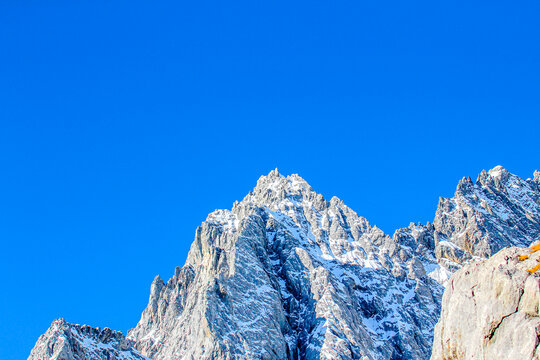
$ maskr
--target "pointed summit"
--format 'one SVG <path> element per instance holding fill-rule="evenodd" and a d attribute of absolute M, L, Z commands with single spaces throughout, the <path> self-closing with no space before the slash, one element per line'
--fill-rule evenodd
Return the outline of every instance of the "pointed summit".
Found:
<path fill-rule="evenodd" d="M 276 167 L 275 169 L 270 171 L 267 175 L 261 175 L 257 182 L 257 186 L 261 183 L 269 183 L 273 182 L 278 181 L 283 178 L 284 178 L 284 176 L 280 174 L 278 168 Z"/>
<path fill-rule="evenodd" d="M 496 166 L 488 172 L 491 177 L 496 178 L 501 178 L 504 176 L 509 174 L 509 173 L 503 166 L 499 165 L 497 166 Z"/>
<path fill-rule="evenodd" d="M 489 176 L 488 172 L 484 169 L 483 169 L 478 176 L 476 182 L 477 184 L 481 184 L 485 182 L 485 179 Z"/>
<path fill-rule="evenodd" d="M 492 169 L 488 172 L 492 179 L 496 181 L 498 180 L 499 182 L 503 183 L 507 182 L 509 178 L 513 175 L 506 169 L 503 166 L 499 165 Z"/>
<path fill-rule="evenodd" d="M 274 170 L 270 171 L 269 175 L 267 176 L 272 177 L 279 177 L 282 175 L 279 172 L 278 168 L 276 167 Z"/>
<path fill-rule="evenodd" d="M 469 177 L 463 177 L 458 183 L 457 190 L 465 190 L 473 186 L 473 183 L 471 178 Z"/>
<path fill-rule="evenodd" d="M 300 195 L 304 193 L 308 193 L 313 191 L 310 185 L 301 177 L 297 174 L 293 174 L 286 177 L 279 173 L 278 169 L 276 168 L 267 175 L 259 178 L 255 187 L 252 192 L 254 194 L 281 193 L 283 198 L 289 195 Z"/>
<path fill-rule="evenodd" d="M 477 179 L 477 184 L 484 186 L 488 184 L 492 184 L 494 181 L 498 183 L 504 183 L 513 175 L 506 169 L 502 165 L 498 165 L 488 171 L 484 170 L 480 173 Z"/>
<path fill-rule="evenodd" d="M 152 284 L 156 284 L 156 286 L 160 286 L 164 285 L 164 282 L 160 275 L 156 275 L 152 283 Z"/>

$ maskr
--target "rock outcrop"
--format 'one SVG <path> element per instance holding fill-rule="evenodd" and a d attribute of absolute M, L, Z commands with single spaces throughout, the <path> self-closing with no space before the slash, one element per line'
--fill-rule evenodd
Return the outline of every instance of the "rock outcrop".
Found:
<path fill-rule="evenodd" d="M 540 274 L 528 272 L 537 264 L 538 252 L 523 262 L 518 261 L 518 256 L 527 253 L 526 249 L 513 247 L 504 249 L 489 259 L 479 262 L 471 262 L 452 276 L 443 296 L 441 317 L 435 329 L 432 360 L 483 360 L 492 359 L 523 360 L 540 359 Z"/>
<path fill-rule="evenodd" d="M 122 333 L 108 328 L 95 328 L 85 325 L 75 325 L 67 323 L 64 319 L 59 319 L 54 321 L 46 333 L 40 336 L 29 357 L 28 360 L 139 360 L 150 360 L 139 353 L 133 346 L 133 342 L 126 339 Z"/>

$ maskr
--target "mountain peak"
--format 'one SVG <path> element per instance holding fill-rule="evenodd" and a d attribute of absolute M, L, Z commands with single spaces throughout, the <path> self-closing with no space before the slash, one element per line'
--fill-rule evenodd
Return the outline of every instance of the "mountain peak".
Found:
<path fill-rule="evenodd" d="M 281 199 L 292 197 L 300 198 L 309 193 L 313 192 L 313 190 L 309 184 L 302 177 L 297 174 L 288 175 L 286 177 L 280 174 L 277 169 L 271 171 L 268 175 L 260 177 L 252 193 L 256 198 L 269 198 L 274 199 L 277 197 Z"/>
<path fill-rule="evenodd" d="M 280 173 L 277 167 L 275 169 L 270 171 L 268 175 L 265 175 L 269 178 L 279 178 L 283 177 Z M 265 177 L 265 176 L 263 176 L 261 177 Z"/>
<path fill-rule="evenodd" d="M 485 186 L 489 184 L 498 183 L 500 184 L 505 183 L 513 176 L 510 172 L 501 165 L 498 165 L 488 171 L 484 170 L 480 173 L 477 179 L 476 183 L 482 186 Z"/>
<path fill-rule="evenodd" d="M 511 174 L 503 167 L 504 166 L 499 165 L 497 166 L 496 166 L 492 169 L 488 171 L 488 174 L 493 178 L 497 178 L 502 179 L 506 177 Z"/>
<path fill-rule="evenodd" d="M 268 175 L 262 175 L 257 181 L 254 191 L 258 188 L 268 187 L 272 185 L 273 184 L 280 183 L 284 177 L 284 176 L 280 174 L 277 168 L 268 173 Z"/>

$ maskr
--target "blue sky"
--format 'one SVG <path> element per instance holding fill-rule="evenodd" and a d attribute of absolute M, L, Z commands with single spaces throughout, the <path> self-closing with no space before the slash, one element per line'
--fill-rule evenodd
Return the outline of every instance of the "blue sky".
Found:
<path fill-rule="evenodd" d="M 177 265 L 183 265 L 197 226 L 216 208 L 228 208 L 253 188 L 258 177 L 277 167 L 285 174 L 298 173 L 327 198 L 337 195 L 360 214 L 389 233 L 412 222 L 432 221 L 439 196 L 452 196 L 458 180 L 500 164 L 526 179 L 540 166 L 540 48 L 540 2 L 527 0 L 516 3 L 497 1 L 330 1 L 149 2 L 145 1 L 3 1 L 0 5 L 0 236 L 0 359 L 9 360 L 25 359 L 36 340 L 55 318 L 125 331 L 136 324 L 148 298 L 150 283 L 157 273 L 168 279 Z"/>

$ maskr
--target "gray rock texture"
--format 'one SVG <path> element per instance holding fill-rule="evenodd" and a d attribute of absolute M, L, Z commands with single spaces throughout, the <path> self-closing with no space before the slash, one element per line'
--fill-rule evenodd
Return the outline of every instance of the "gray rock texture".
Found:
<path fill-rule="evenodd" d="M 85 325 L 75 325 L 67 323 L 64 319 L 59 319 L 54 321 L 46 333 L 39 338 L 28 359 L 29 360 L 142 360 L 149 360 L 133 348 L 133 342 L 125 338 L 121 332 L 114 331 L 108 328 L 95 328 Z"/>
<path fill-rule="evenodd" d="M 454 274 L 450 280 L 443 297 L 441 317 L 435 329 L 432 360 L 456 360 L 460 359 L 475 360 L 499 359 L 518 360 L 540 359 L 539 335 L 540 331 L 540 273 L 529 274 L 528 269 L 532 269 L 537 263 L 538 253 L 534 254 L 530 259 L 522 262 L 518 261 L 518 256 L 528 252 L 524 249 L 513 247 L 502 250 L 488 260 L 470 263 Z"/>

